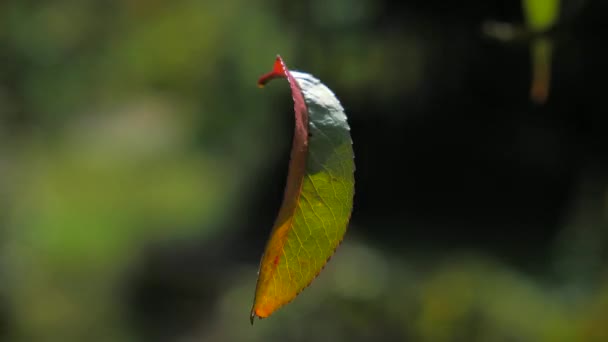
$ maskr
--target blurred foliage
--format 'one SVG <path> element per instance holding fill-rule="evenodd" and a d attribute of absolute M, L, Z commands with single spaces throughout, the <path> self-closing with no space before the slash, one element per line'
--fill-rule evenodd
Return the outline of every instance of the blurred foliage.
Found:
<path fill-rule="evenodd" d="M 363 341 L 608 341 L 607 190 L 604 137 L 600 88 L 573 76 L 581 70 L 593 77 L 604 61 L 603 38 L 582 26 L 573 28 L 580 51 L 556 44 L 556 99 L 565 101 L 546 108 L 546 116 L 532 116 L 525 93 L 527 57 L 524 53 L 488 48 L 477 37 L 484 9 L 503 6 L 451 5 L 441 1 L 262 1 L 138 0 L 116 1 L 87 0 L 23 1 L 0 1 L 0 339 L 10 341 Z M 352 122 L 358 168 L 353 226 L 325 273 L 288 308 L 251 327 L 248 321 L 260 251 L 272 224 L 256 211 L 274 215 L 279 205 L 263 190 L 271 186 L 283 191 L 274 165 L 283 169 L 289 142 L 291 106 L 286 88 L 273 86 L 261 94 L 254 84 L 277 53 L 323 79 L 340 97 Z M 541 235 L 545 245 L 526 250 L 526 236 L 548 231 L 544 224 L 518 226 L 516 201 L 506 204 L 506 217 L 478 207 L 492 200 L 481 195 L 491 192 L 504 199 L 525 176 L 537 183 L 560 177 L 568 178 L 566 204 L 550 212 L 557 234 Z M 433 198 L 430 213 L 449 221 L 447 232 L 463 230 L 481 216 L 492 221 L 482 228 L 506 243 L 513 258 L 465 247 L 445 233 L 434 237 L 432 249 L 412 233 L 415 229 L 430 230 L 436 222 L 418 220 L 411 214 Z M 543 217 L 549 210 L 526 192 L 516 200 L 531 206 L 530 216 Z M 434 194 L 452 183 L 459 183 L 452 198 Z M 476 217 L 460 225 L 464 204 Z M 391 232 L 386 241 L 370 239 L 385 229 Z M 601 13 L 605 6 L 596 0 L 588 13 Z M 582 171 L 566 170 L 565 163 L 574 160 Z M 434 187 L 419 180 L 424 174 L 433 177 Z M 484 234 L 460 232 L 468 241 Z M 432 132 L 419 130 L 421 121 L 430 124 Z M 443 202 L 452 209 L 445 212 L 436 208 Z M 550 201 L 556 192 L 547 192 L 542 199 Z M 490 176 L 495 186 L 483 186 Z M 408 165 L 399 169 L 396 158 Z M 515 131 L 511 141 L 504 131 Z"/>
<path fill-rule="evenodd" d="M 284 35 L 275 37 L 278 23 L 260 7 L 230 1 L 213 3 L 182 1 L 172 3 L 137 1 L 115 2 L 83 1 L 25 2 L 15 1 L 2 4 L 0 19 L 6 26 L 2 55 L 5 67 L 2 76 L 2 120 L 7 130 L 2 140 L 7 190 L 11 197 L 2 247 L 8 281 L 5 286 L 15 319 L 14 340 L 75 341 L 128 340 L 130 335 L 123 324 L 125 307 L 114 293 L 125 273 L 150 241 L 196 236 L 203 239 L 213 233 L 216 222 L 228 216 L 237 196 L 245 196 L 250 174 L 236 171 L 246 169 L 255 174 L 274 153 L 259 154 L 256 149 L 271 150 L 273 128 L 268 104 L 253 96 L 258 66 L 266 65 L 271 50 L 290 51 Z M 243 51 L 259 51 L 259 55 L 252 54 L 239 58 Z M 241 24 L 251 29 L 240 30 Z"/>
<path fill-rule="evenodd" d="M 565 298 L 565 292 L 559 289 L 540 285 L 487 256 L 474 254 L 457 254 L 439 262 L 432 268 L 423 271 L 420 265 L 398 261 L 390 255 L 365 246 L 356 240 L 343 246 L 328 265 L 327 276 L 319 278 L 312 287 L 301 294 L 300 300 L 294 301 L 291 308 L 282 314 L 257 323 L 255 329 L 249 330 L 232 329 L 234 322 L 241 320 L 251 293 L 246 279 L 242 279 L 237 275 L 244 272 L 238 270 L 231 282 L 237 285 L 227 292 L 221 300 L 218 314 L 203 330 L 202 340 L 235 341 L 257 341 L 278 340 L 301 341 L 333 341 L 338 340 L 367 341 L 374 339 L 385 341 L 413 340 L 418 341 L 603 341 L 606 337 L 606 318 L 600 313 L 606 310 L 606 302 L 589 298 L 574 302 Z M 598 291 L 598 298 L 604 297 L 608 290 L 605 286 Z M 322 309 L 315 303 L 323 303 Z"/>

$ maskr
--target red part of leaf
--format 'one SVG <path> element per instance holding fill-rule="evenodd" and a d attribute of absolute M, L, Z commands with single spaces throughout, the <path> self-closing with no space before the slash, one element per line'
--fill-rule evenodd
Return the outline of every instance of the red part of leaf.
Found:
<path fill-rule="evenodd" d="M 287 233 L 291 228 L 293 219 L 300 197 L 303 180 L 305 176 L 308 148 L 308 110 L 301 90 L 296 80 L 286 66 L 281 57 L 277 56 L 272 71 L 259 78 L 258 85 L 263 86 L 272 79 L 286 77 L 289 83 L 294 103 L 295 121 L 295 126 L 286 186 L 283 201 L 269 240 L 267 244 L 265 255 L 262 257 L 261 268 L 267 268 L 264 272 L 260 271 L 261 276 L 256 287 L 256 295 L 260 286 L 266 286 L 269 280 L 276 271 L 281 250 L 287 238 Z M 285 303 L 260 303 L 256 300 L 250 316 L 252 325 L 255 316 L 262 318 L 267 316 L 279 306 Z"/>
<path fill-rule="evenodd" d="M 269 81 L 273 79 L 282 77 L 286 77 L 286 68 L 283 61 L 279 55 L 278 55 L 275 60 L 274 66 L 272 71 L 261 76 L 258 81 L 258 86 L 260 87 L 264 87 Z"/>

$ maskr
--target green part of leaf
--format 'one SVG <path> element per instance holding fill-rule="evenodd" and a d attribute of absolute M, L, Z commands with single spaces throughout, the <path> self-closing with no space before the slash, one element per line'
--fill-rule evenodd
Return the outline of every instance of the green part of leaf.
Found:
<path fill-rule="evenodd" d="M 560 0 L 522 0 L 522 4 L 527 24 L 533 31 L 540 31 L 548 29 L 555 24 L 559 16 L 560 4 Z"/>

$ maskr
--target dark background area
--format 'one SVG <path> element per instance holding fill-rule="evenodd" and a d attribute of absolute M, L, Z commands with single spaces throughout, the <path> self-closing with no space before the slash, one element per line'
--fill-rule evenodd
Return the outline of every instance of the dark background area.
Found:
<path fill-rule="evenodd" d="M 483 33 L 484 23 L 497 21 L 524 28 L 524 15 L 519 1 L 257 1 L 66 1 L 9 1 L 0 3 L 0 337 L 10 341 L 608 341 L 608 174 L 605 91 L 608 28 L 605 24 L 608 2 L 597 0 L 561 0 L 560 22 L 548 35 L 554 42 L 548 102 L 538 105 L 530 99 L 532 38 L 503 42 Z M 335 92 L 345 108 L 351 124 L 356 166 L 355 210 L 344 242 L 318 279 L 292 303 L 251 327 L 248 320 L 259 260 L 282 198 L 293 126 L 289 88 L 279 82 L 259 91 L 256 78 L 269 70 L 277 53 L 282 55 L 290 69 L 313 73 Z"/>

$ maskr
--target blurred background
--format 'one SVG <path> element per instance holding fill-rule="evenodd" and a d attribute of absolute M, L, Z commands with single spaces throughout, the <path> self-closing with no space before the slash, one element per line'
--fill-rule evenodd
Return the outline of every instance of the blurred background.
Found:
<path fill-rule="evenodd" d="M 551 88 L 545 104 L 530 101 L 530 37 L 508 41 L 491 38 L 482 28 L 490 21 L 524 27 L 525 18 L 520 1 L 368 0 L 255 1 L 155 0 L 59 0 L 53 1 L 7 0 L 0 2 L 0 341 L 180 341 L 608 341 L 608 104 L 605 100 L 608 2 L 600 0 L 561 0 L 558 28 L 548 36 L 553 42 Z M 351 124 L 357 165 L 355 207 L 346 239 L 320 277 L 291 304 L 252 326 L 248 322 L 260 258 L 283 194 L 293 123 L 292 103 L 287 84 L 274 83 L 262 90 L 256 87 L 257 77 L 271 69 L 276 54 L 281 54 L 290 68 L 312 73 L 333 89 L 343 103 Z"/>

